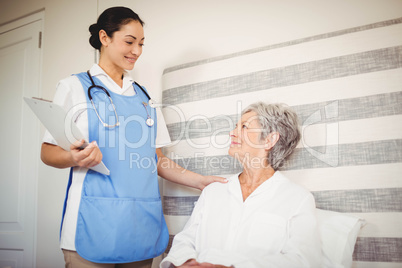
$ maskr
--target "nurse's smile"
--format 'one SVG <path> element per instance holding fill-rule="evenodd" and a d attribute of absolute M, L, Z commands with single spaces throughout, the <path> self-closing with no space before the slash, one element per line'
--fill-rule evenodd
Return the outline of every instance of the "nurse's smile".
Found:
<path fill-rule="evenodd" d="M 129 57 L 125 56 L 126 59 L 131 63 L 135 63 L 138 58 L 139 57 Z"/>

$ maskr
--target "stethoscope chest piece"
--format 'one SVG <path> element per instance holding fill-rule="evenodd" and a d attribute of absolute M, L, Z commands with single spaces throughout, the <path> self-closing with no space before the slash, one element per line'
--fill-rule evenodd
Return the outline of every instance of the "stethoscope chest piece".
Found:
<path fill-rule="evenodd" d="M 152 118 L 148 118 L 146 121 L 146 124 L 150 127 L 152 127 L 154 124 L 154 120 Z"/>
<path fill-rule="evenodd" d="M 147 106 L 150 106 L 151 108 L 150 101 L 149 103 L 143 102 L 142 101 L 143 107 L 144 107 L 147 114 L 147 118 L 145 122 L 147 126 L 148 125 L 150 127 L 152 127 L 154 125 L 154 121 L 149 114 L 147 108 Z"/>
<path fill-rule="evenodd" d="M 148 119 L 146 120 L 146 124 L 150 127 L 152 127 L 154 125 L 154 121 L 148 114 Z M 151 99 L 149 99 L 148 105 L 152 108 L 156 108 L 156 103 Z"/>
<path fill-rule="evenodd" d="M 149 99 L 149 106 L 152 108 L 156 108 L 156 103 L 153 99 Z"/>

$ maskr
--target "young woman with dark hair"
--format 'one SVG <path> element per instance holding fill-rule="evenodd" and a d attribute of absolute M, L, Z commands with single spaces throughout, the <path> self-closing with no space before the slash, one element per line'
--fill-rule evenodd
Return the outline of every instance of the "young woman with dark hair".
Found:
<path fill-rule="evenodd" d="M 162 154 L 160 147 L 170 143 L 170 138 L 160 109 L 151 104 L 148 92 L 131 78 L 127 70 L 132 70 L 137 60 L 141 56 L 145 39 L 143 27 L 144 23 L 134 11 L 124 7 L 113 7 L 104 11 L 99 17 L 97 23 L 90 26 L 90 44 L 100 51 L 99 63 L 93 65 L 89 71 L 76 74 L 60 81 L 53 102 L 61 106 L 71 114 L 78 127 L 87 138 L 89 145 L 82 149 L 85 140 L 73 141 L 70 152 L 63 150 L 48 132 L 44 136 L 41 154 L 42 161 L 48 165 L 59 168 L 71 168 L 63 215 L 60 244 L 65 257 L 66 267 L 151 267 L 152 259 L 164 252 L 169 240 L 169 235 L 163 215 L 158 183 L 158 174 L 164 178 L 177 183 L 200 189 L 214 181 L 225 182 L 223 178 L 211 176 L 202 176 L 179 166 Z M 110 175 L 105 175 L 90 169 L 102 162 L 110 169 Z"/>

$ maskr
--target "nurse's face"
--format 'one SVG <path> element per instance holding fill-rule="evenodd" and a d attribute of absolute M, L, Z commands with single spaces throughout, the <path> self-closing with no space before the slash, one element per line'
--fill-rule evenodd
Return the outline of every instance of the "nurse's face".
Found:
<path fill-rule="evenodd" d="M 132 70 L 136 62 L 142 53 L 142 49 L 144 44 L 144 33 L 142 25 L 137 21 L 132 21 L 120 27 L 119 31 L 114 32 L 112 38 L 108 37 L 103 45 L 102 57 L 105 57 L 108 61 L 108 63 L 118 69 L 128 70 Z"/>

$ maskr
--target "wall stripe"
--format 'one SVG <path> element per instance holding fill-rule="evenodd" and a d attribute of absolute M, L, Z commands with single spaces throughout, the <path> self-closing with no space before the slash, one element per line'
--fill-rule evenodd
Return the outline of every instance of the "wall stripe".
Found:
<path fill-rule="evenodd" d="M 169 240 L 168 245 L 165 251 L 166 254 L 168 254 L 172 245 L 174 237 L 174 235 L 169 235 Z"/>
<path fill-rule="evenodd" d="M 402 195 L 402 188 L 384 188 L 382 189 L 371 189 L 349 190 L 320 191 L 316 192 L 312 192 L 315 198 L 317 208 L 327 210 L 348 213 L 363 213 L 386 212 L 402 212 L 402 204 L 397 198 Z M 183 196 L 177 197 L 163 196 L 164 208 L 164 214 L 175 216 L 190 216 L 195 204 L 194 203 L 198 200 L 198 196 Z"/>
<path fill-rule="evenodd" d="M 195 66 L 236 57 L 247 55 L 264 51 L 269 50 L 305 43 L 339 36 L 378 28 L 385 27 L 402 23 L 402 18 L 399 18 L 390 20 L 371 24 L 352 28 L 341 30 L 309 37 L 303 38 L 281 43 L 252 49 L 226 55 L 211 58 L 207 59 L 184 64 L 177 65 L 172 67 L 166 68 L 163 73 L 164 75 L 178 70 L 189 68 Z"/>
<path fill-rule="evenodd" d="M 358 261 L 354 261 L 351 268 L 401 268 L 401 264 L 400 263 L 382 262 L 368 262 Z"/>
<path fill-rule="evenodd" d="M 402 113 L 402 91 L 369 96 L 365 96 L 357 98 L 345 99 L 334 102 L 338 107 L 338 113 L 335 117 L 329 118 L 325 118 L 319 123 L 326 123 L 339 121 L 363 119 L 368 118 L 400 114 Z M 301 122 L 303 122 L 316 111 L 321 110 L 325 116 L 326 114 L 325 109 L 335 101 L 330 101 L 326 102 L 291 107 L 299 114 Z"/>
<path fill-rule="evenodd" d="M 347 99 L 302 105 L 292 107 L 298 115 L 301 123 L 306 124 L 306 120 L 319 113 L 320 121 L 313 123 L 331 123 L 341 121 L 362 119 L 402 114 L 402 91 L 362 97 Z M 230 130 L 232 130 L 236 124 L 240 116 L 236 114 L 230 115 L 220 115 L 210 118 L 195 119 L 195 120 L 169 124 L 167 126 L 172 141 L 186 139 L 193 139 L 211 136 L 212 134 L 217 135 L 228 135 Z M 330 106 L 336 107 L 337 111 L 334 115 L 330 115 L 325 109 Z"/>
<path fill-rule="evenodd" d="M 362 213 L 385 212 L 402 212 L 402 204 L 399 199 L 402 194 L 402 188 L 385 188 L 383 189 L 370 189 L 348 190 L 322 191 L 312 192 L 315 198 L 317 208 L 348 213 Z"/>
<path fill-rule="evenodd" d="M 329 133 L 331 126 L 326 124 L 312 124 L 302 130 L 302 141 L 298 144 L 297 148 L 340 144 L 347 144 L 380 140 L 389 140 L 402 138 L 402 124 L 395 125 L 395 122 L 402 122 L 402 114 L 398 115 L 354 120 L 335 122 L 338 129 L 335 134 L 337 137 L 333 140 L 328 139 Z M 197 138 L 190 138 L 192 132 L 187 131 L 189 137 L 174 141 L 169 147 L 164 147 L 164 153 L 173 159 L 204 156 L 223 155 L 227 154 L 230 144 L 229 128 L 217 130 L 217 132 L 209 131 L 214 134 L 207 137 Z"/>
<path fill-rule="evenodd" d="M 402 31 L 402 24 L 398 24 L 390 27 L 360 32 L 328 39 L 280 48 L 228 59 L 184 69 L 164 75 L 163 82 L 165 89 L 169 89 L 196 83 L 221 79 L 221 78 L 237 76 L 243 74 L 250 73 L 308 62 L 310 62 L 368 51 L 384 48 L 397 46 L 401 44 L 402 38 L 400 34 Z M 393 35 L 393 39 L 388 37 Z M 302 49 L 304 53 L 299 53 Z"/>
<path fill-rule="evenodd" d="M 291 106 L 299 106 L 314 103 L 319 103 L 338 100 L 358 98 L 364 96 L 377 95 L 401 91 L 402 77 L 402 68 L 363 74 L 352 76 L 339 78 L 283 87 L 274 88 L 251 92 L 244 92 L 240 94 L 218 97 L 170 106 L 166 106 L 163 110 L 167 124 L 176 123 L 182 121 L 190 121 L 196 116 L 203 116 L 208 118 L 223 114 L 225 115 L 238 114 L 248 105 L 258 100 L 270 102 L 275 102 L 286 103 Z M 205 109 L 209 107 L 213 107 L 213 109 Z"/>
<path fill-rule="evenodd" d="M 379 238 L 361 237 L 357 239 L 353 256 L 354 260 L 362 261 L 375 262 L 402 262 L 402 238 Z"/>
<path fill-rule="evenodd" d="M 383 140 L 400 139 L 402 138 L 402 125 L 395 125 L 395 122 L 402 121 L 402 114 L 400 115 L 379 117 L 356 120 L 341 121 L 340 123 L 335 122 L 338 126 L 338 133 L 335 143 L 346 144 Z M 328 124 L 312 124 L 305 128 L 302 134 L 303 140 L 297 147 L 305 147 L 304 143 L 309 146 L 322 146 L 330 142 L 327 138 L 330 127 Z"/>
<path fill-rule="evenodd" d="M 392 188 L 402 188 L 402 163 L 390 163 L 392 164 L 370 165 L 366 165 L 362 170 L 361 166 L 352 166 L 309 169 L 282 171 L 282 173 L 292 181 L 302 186 L 311 191 L 349 190 L 363 189 Z M 163 191 L 165 196 L 199 196 L 201 191 L 196 189 L 180 185 L 164 180 L 163 181 Z M 229 178 L 236 174 L 222 174 L 221 177 Z"/>
<path fill-rule="evenodd" d="M 392 164 L 369 165 L 365 165 L 363 169 L 361 166 L 348 166 L 333 168 L 334 167 L 324 168 L 282 171 L 282 173 L 292 181 L 312 191 L 355 189 L 359 189 L 394 188 L 392 187 L 402 188 L 402 163 L 390 163 Z"/>
<path fill-rule="evenodd" d="M 398 163 L 402 162 L 402 152 L 400 149 L 402 145 L 402 139 L 396 140 L 389 140 L 350 144 L 342 144 L 334 146 L 303 148 L 297 148 L 294 152 L 285 162 L 282 170 L 309 169 L 316 168 L 331 167 L 370 165 L 393 163 Z M 228 155 L 219 155 L 215 156 L 211 156 L 192 158 L 175 159 L 174 161 L 183 167 L 197 173 L 204 175 L 213 175 L 234 174 L 242 171 L 242 167 L 238 161 Z"/>
<path fill-rule="evenodd" d="M 381 237 L 396 238 L 400 238 L 400 236 L 402 225 L 402 212 L 383 212 L 381 213 L 346 213 L 351 215 L 365 220 L 366 223 L 364 227 L 360 230 L 359 237 Z"/>
<path fill-rule="evenodd" d="M 174 235 L 180 232 L 183 228 L 188 220 L 189 220 L 190 216 L 186 216 L 170 215 L 165 215 L 165 217 L 167 224 L 169 232 L 169 234 Z"/>
<path fill-rule="evenodd" d="M 341 144 L 338 146 L 326 146 L 298 149 L 296 149 L 294 153 L 285 161 L 284 170 L 311 168 L 313 168 L 348 166 L 371 165 L 390 163 L 397 163 L 402 162 L 402 152 L 400 149 L 402 145 L 402 140 L 398 140 L 391 140 L 367 142 L 351 144 Z M 317 152 L 317 155 L 312 155 L 313 151 Z"/>
<path fill-rule="evenodd" d="M 382 212 L 360 213 L 352 213 L 348 212 L 347 214 L 359 218 L 364 219 L 366 223 L 362 229 L 360 230 L 359 237 L 385 237 L 396 238 L 400 237 L 401 228 L 402 224 L 402 212 Z M 189 220 L 190 215 L 172 215 L 166 214 L 165 217 L 168 223 L 169 233 L 174 235 L 180 232 L 185 224 Z M 194 203 L 199 197 L 193 197 Z M 170 202 L 174 202 L 174 199 L 168 201 Z"/>
<path fill-rule="evenodd" d="M 183 196 L 183 192 L 187 196 L 196 196 L 198 197 L 201 193 L 201 191 L 197 189 L 178 184 L 167 180 L 162 179 L 164 196 Z"/>
<path fill-rule="evenodd" d="M 392 47 L 332 58 L 273 69 L 267 70 L 210 81 L 193 84 L 170 89 L 163 91 L 163 102 L 170 105 L 199 100 L 208 99 L 212 97 L 218 97 L 273 88 L 278 87 L 282 87 L 322 80 L 331 79 L 398 68 L 402 68 L 402 58 L 398 56 L 402 54 L 402 46 Z M 224 92 L 221 88 L 225 88 Z"/>
<path fill-rule="evenodd" d="M 163 205 L 164 203 L 163 210 L 165 215 L 182 216 L 190 216 L 194 208 L 196 200 L 197 201 L 199 197 L 200 196 L 186 196 L 174 197 L 164 196 L 163 199 Z"/>

